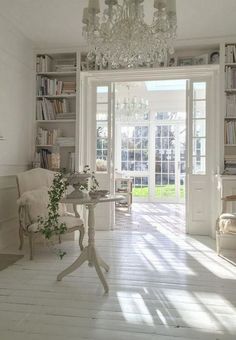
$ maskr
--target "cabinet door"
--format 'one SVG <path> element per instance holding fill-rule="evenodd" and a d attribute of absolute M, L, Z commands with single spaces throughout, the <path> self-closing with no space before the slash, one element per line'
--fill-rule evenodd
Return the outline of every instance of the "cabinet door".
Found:
<path fill-rule="evenodd" d="M 190 80 L 188 83 L 188 97 L 187 134 L 188 138 L 187 167 L 187 189 L 186 220 L 187 224 L 186 227 L 187 233 L 193 234 L 206 235 L 210 234 L 211 188 L 209 154 L 209 126 L 210 118 L 208 101 L 209 85 L 208 79 L 204 79 Z"/>

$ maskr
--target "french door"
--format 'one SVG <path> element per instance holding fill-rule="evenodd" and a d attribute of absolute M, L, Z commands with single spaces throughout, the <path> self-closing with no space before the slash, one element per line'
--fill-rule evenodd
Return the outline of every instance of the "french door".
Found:
<path fill-rule="evenodd" d="M 185 192 L 185 157 L 186 131 L 185 120 L 174 121 L 170 124 L 168 120 L 162 121 L 157 121 L 151 120 L 146 122 L 124 124 L 126 123 L 118 123 L 116 129 L 116 167 L 124 175 L 133 178 L 133 196 L 136 201 L 147 201 L 184 202 Z"/>
<path fill-rule="evenodd" d="M 133 174 L 135 188 L 146 186 L 149 198 L 156 201 L 165 201 L 167 196 L 169 200 L 177 201 L 186 200 L 186 211 L 187 233 L 206 234 L 210 220 L 210 213 L 211 205 L 210 201 L 211 189 L 210 178 L 211 164 L 209 148 L 209 140 L 213 135 L 210 128 L 210 111 L 208 99 L 209 95 L 210 83 L 207 78 L 194 79 L 186 80 L 186 119 L 154 119 L 150 122 L 144 122 L 132 126 L 132 130 L 127 131 L 131 124 L 118 124 L 115 119 L 115 83 L 93 82 L 90 91 L 93 99 L 85 127 L 89 133 L 87 139 L 87 161 L 97 172 L 97 176 L 102 186 L 114 193 L 114 186 L 115 158 L 116 152 L 121 152 L 120 163 L 120 168 Z M 109 225 L 111 226 L 115 211 L 109 208 Z M 107 209 L 99 211 L 103 225 Z M 115 143 L 118 131 L 121 135 L 119 143 Z M 126 142 L 123 138 L 126 133 Z"/>
<path fill-rule="evenodd" d="M 185 180 L 186 158 L 186 124 L 184 119 L 179 121 L 167 122 L 160 122 L 156 124 L 152 132 L 153 138 L 153 145 L 155 153 L 151 152 L 152 159 L 151 163 L 156 165 L 154 170 L 151 166 L 150 177 L 150 199 L 153 201 L 163 201 L 179 203 L 184 202 L 185 196 Z"/>

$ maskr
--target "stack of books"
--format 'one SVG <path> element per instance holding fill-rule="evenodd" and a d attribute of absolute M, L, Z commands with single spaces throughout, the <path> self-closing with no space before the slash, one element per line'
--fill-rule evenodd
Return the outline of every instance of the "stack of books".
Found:
<path fill-rule="evenodd" d="M 56 115 L 56 119 L 65 119 L 69 120 L 76 119 L 76 114 L 72 112 L 70 113 L 57 113 Z"/>
<path fill-rule="evenodd" d="M 57 145 L 59 145 L 61 147 L 74 147 L 75 145 L 75 137 L 58 137 L 56 141 Z"/>
<path fill-rule="evenodd" d="M 236 173 L 236 155 L 225 155 L 225 168 L 224 173 L 226 174 L 230 174 L 235 175 Z"/>
<path fill-rule="evenodd" d="M 225 155 L 225 163 L 230 164 L 234 164 L 236 167 L 236 155 Z"/>
<path fill-rule="evenodd" d="M 72 72 L 76 71 L 76 60 L 74 59 L 58 59 L 55 64 L 55 71 L 60 72 Z"/>
<path fill-rule="evenodd" d="M 74 81 L 64 81 L 63 84 L 63 93 L 66 94 L 74 94 L 76 91 L 76 82 Z"/>

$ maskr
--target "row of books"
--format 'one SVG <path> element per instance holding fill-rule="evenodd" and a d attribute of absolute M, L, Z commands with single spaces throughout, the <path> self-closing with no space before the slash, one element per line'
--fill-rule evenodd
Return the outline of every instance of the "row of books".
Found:
<path fill-rule="evenodd" d="M 226 89 L 232 89 L 236 88 L 236 68 L 235 68 L 228 66 L 225 69 L 225 83 Z"/>
<path fill-rule="evenodd" d="M 42 149 L 35 153 L 35 155 L 33 165 L 33 167 L 41 167 L 47 169 L 53 170 L 57 170 L 60 169 L 60 153 L 55 153 L 50 150 L 46 149 Z M 75 171 L 75 153 L 73 152 L 69 152 L 68 165 L 68 171 L 72 173 L 73 172 Z"/>
<path fill-rule="evenodd" d="M 39 159 L 39 163 L 41 167 L 47 169 L 51 170 L 52 168 L 52 152 L 50 150 L 46 149 L 41 149 L 37 154 L 37 156 L 35 156 Z"/>
<path fill-rule="evenodd" d="M 236 46 L 234 45 L 227 45 L 225 48 L 225 62 L 228 63 L 235 63 L 236 61 Z"/>
<path fill-rule="evenodd" d="M 229 122 L 225 122 L 225 144 L 236 144 L 236 121 L 227 121 Z"/>
<path fill-rule="evenodd" d="M 73 94 L 76 92 L 76 82 L 74 81 L 63 81 L 56 79 L 50 79 L 46 77 L 41 76 L 37 76 L 37 96 L 50 95 Z"/>
<path fill-rule="evenodd" d="M 231 94 L 226 96 L 226 117 L 236 117 L 236 94 Z"/>
<path fill-rule="evenodd" d="M 41 99 L 43 100 L 38 100 L 36 106 L 36 119 L 39 120 L 53 120 L 58 119 L 57 114 L 70 113 L 70 104 L 68 100 L 64 99 L 56 99 L 50 100 L 46 98 Z"/>
<path fill-rule="evenodd" d="M 37 56 L 36 61 L 36 72 L 38 73 L 42 73 L 51 71 L 52 67 L 52 60 L 50 56 L 46 55 L 40 55 L 42 56 Z"/>
<path fill-rule="evenodd" d="M 37 136 L 36 141 L 37 145 L 53 145 L 57 144 L 57 141 L 58 139 L 61 135 L 61 130 L 59 129 L 54 129 L 50 130 L 48 129 L 44 129 L 40 127 L 38 127 Z"/>

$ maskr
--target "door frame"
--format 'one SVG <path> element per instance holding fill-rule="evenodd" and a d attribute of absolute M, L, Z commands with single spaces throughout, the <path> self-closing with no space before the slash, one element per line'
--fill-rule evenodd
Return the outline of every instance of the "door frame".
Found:
<path fill-rule="evenodd" d="M 208 113 L 210 116 L 210 122 L 211 130 L 209 134 L 208 139 L 210 145 L 209 166 L 209 170 L 211 174 L 209 191 L 211 192 L 213 197 L 215 193 L 214 178 L 218 171 L 219 167 L 216 160 L 220 159 L 220 142 L 215 135 L 220 134 L 220 129 L 219 125 L 220 119 L 220 112 L 217 98 L 219 97 L 219 65 L 206 65 L 202 66 L 175 67 L 169 68 L 144 69 L 130 70 L 118 70 L 96 71 L 81 72 L 81 79 L 80 83 L 81 87 L 80 104 L 80 111 L 81 113 L 79 121 L 84 123 L 78 127 L 79 131 L 79 145 L 84 145 L 80 159 L 80 164 L 91 164 L 91 141 L 93 141 L 89 128 L 93 112 L 92 111 L 91 98 L 88 94 L 93 83 L 138 81 L 157 80 L 189 79 L 196 78 L 208 77 L 211 84 L 211 95 L 209 99 L 209 105 L 210 109 Z M 204 235 L 213 235 L 214 226 L 215 206 L 212 202 L 209 213 L 209 220 L 205 228 Z M 188 194 L 186 194 L 186 204 L 188 207 Z M 81 116 L 86 116 L 87 117 L 82 119 Z M 186 192 L 191 189 L 186 188 Z M 82 142 L 86 139 L 86 143 Z"/>

